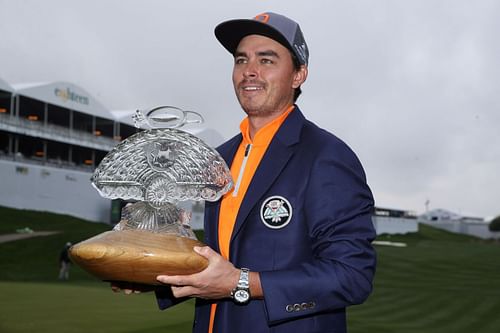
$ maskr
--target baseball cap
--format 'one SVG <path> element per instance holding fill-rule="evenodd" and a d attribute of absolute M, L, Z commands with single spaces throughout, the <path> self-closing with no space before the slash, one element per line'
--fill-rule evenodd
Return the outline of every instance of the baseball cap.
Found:
<path fill-rule="evenodd" d="M 285 16 L 271 12 L 266 12 L 256 16 L 252 19 L 236 19 L 223 22 L 216 26 L 215 31 L 216 37 L 223 46 L 232 54 L 234 54 L 241 39 L 249 35 L 255 34 L 268 37 L 278 42 L 290 50 L 296 57 L 301 65 L 308 65 L 309 51 L 300 27 L 298 23 Z"/>

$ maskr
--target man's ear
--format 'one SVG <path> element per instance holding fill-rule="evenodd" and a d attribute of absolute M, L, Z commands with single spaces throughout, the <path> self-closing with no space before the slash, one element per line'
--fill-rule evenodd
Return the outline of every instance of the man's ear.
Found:
<path fill-rule="evenodd" d="M 292 86 L 293 88 L 297 88 L 300 86 L 306 81 L 308 73 L 308 69 L 306 65 L 301 65 L 299 70 L 295 71 L 293 80 L 293 84 Z"/>

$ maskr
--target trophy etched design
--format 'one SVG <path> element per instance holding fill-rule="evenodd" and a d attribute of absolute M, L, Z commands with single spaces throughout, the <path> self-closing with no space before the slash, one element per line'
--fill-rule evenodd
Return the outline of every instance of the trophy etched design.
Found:
<path fill-rule="evenodd" d="M 91 178 L 91 183 L 103 197 L 111 199 L 121 199 L 130 202 L 123 208 L 121 221 L 111 230 L 74 245 L 69 251 L 73 261 L 92 274 L 106 281 L 121 281 L 151 284 L 158 284 L 155 276 L 163 274 L 169 275 L 190 274 L 203 270 L 207 265 L 207 260 L 193 251 L 193 246 L 202 246 L 189 226 L 190 214 L 177 206 L 178 202 L 190 200 L 200 201 L 204 200 L 215 201 L 232 188 L 233 183 L 229 169 L 217 151 L 192 134 L 178 129 L 186 124 L 203 122 L 203 118 L 198 113 L 169 106 L 161 106 L 144 113 L 138 110 L 134 116 L 135 127 L 146 129 L 133 135 L 121 142 L 103 158 Z"/>

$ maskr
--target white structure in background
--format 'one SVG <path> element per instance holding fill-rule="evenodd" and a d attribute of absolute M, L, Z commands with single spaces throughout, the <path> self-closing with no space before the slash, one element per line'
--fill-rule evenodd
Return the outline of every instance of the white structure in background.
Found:
<path fill-rule="evenodd" d="M 493 232 L 489 231 L 489 223 L 482 218 L 476 217 L 465 216 L 449 211 L 442 209 L 433 209 L 419 216 L 418 221 L 421 223 L 427 224 L 432 226 L 438 228 L 452 232 L 474 236 L 485 239 L 493 238 L 500 239 L 500 232 Z"/>
<path fill-rule="evenodd" d="M 418 232 L 418 224 L 417 217 L 416 213 L 409 211 L 375 207 L 375 211 L 372 220 L 377 233 L 377 235 L 384 234 L 403 234 L 415 232 Z"/>
<path fill-rule="evenodd" d="M 16 85 L 12 86 L 0 78 L 0 206 L 60 213 L 72 215 L 92 221 L 107 222 L 115 222 L 121 203 L 102 198 L 91 185 L 90 178 L 95 168 L 105 155 L 120 141 L 137 132 L 128 115 L 119 117 L 106 108 L 82 88 L 67 82 L 58 82 Z M 222 136 L 213 130 L 197 128 L 194 133 L 187 128 L 186 130 L 193 133 L 212 146 L 220 144 L 223 140 Z M 199 210 L 199 203 L 194 210 Z"/>

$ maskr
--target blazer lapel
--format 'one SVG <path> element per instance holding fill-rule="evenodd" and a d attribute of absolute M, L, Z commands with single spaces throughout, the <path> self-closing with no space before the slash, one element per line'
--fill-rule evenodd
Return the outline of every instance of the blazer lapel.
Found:
<path fill-rule="evenodd" d="M 253 177 L 239 210 L 233 231 L 231 241 L 236 237 L 251 210 L 271 186 L 279 175 L 295 151 L 295 144 L 299 141 L 300 133 L 305 119 L 297 106 L 294 111 L 290 114 L 275 135 L 268 148 Z M 231 249 L 230 253 L 235 253 Z"/>

